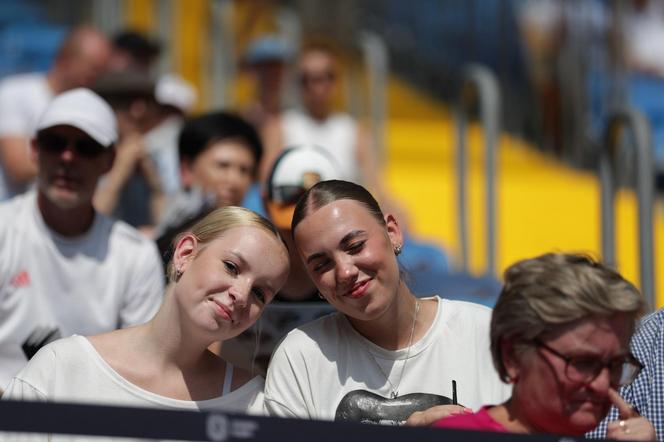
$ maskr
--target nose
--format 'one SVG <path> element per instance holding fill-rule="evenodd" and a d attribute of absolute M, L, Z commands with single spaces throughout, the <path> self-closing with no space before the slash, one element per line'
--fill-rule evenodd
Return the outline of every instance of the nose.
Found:
<path fill-rule="evenodd" d="M 354 282 L 357 277 L 359 270 L 350 256 L 345 256 L 337 260 L 335 264 L 335 275 L 338 283 L 343 284 L 348 284 Z"/>
<path fill-rule="evenodd" d="M 229 295 L 235 307 L 240 308 L 244 308 L 248 304 L 248 300 L 251 290 L 251 281 L 237 281 L 229 290 Z"/>
<path fill-rule="evenodd" d="M 63 161 L 67 161 L 67 162 L 71 161 L 75 158 L 76 154 L 75 155 L 73 143 L 69 141 L 67 146 L 63 149 L 60 155 L 60 159 Z"/>
<path fill-rule="evenodd" d="M 591 382 L 589 385 L 593 390 L 598 391 L 606 392 L 611 386 L 612 388 L 611 381 L 611 375 L 609 367 L 604 366 L 601 370 L 597 375 Z M 616 385 L 612 387 L 617 387 Z"/>

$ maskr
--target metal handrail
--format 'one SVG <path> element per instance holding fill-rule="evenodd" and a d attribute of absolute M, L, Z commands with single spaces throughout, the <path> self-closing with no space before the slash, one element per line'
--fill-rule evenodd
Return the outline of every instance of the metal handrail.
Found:
<path fill-rule="evenodd" d="M 480 123 L 484 130 L 485 154 L 486 198 L 487 273 L 495 275 L 497 270 L 496 243 L 496 154 L 498 138 L 500 130 L 500 93 L 498 83 L 494 74 L 488 68 L 478 65 L 470 65 L 465 69 L 459 99 L 454 109 L 457 138 L 457 174 L 458 218 L 461 249 L 461 263 L 463 272 L 467 272 L 469 267 L 468 238 L 467 191 L 466 187 L 467 149 L 466 134 L 467 118 L 470 108 L 477 104 L 479 108 Z"/>
<path fill-rule="evenodd" d="M 372 135 L 374 140 L 375 156 L 379 165 L 383 165 L 384 147 L 384 132 L 387 113 L 387 83 L 389 71 L 389 54 L 385 43 L 382 38 L 375 34 L 370 32 L 362 32 L 360 35 L 360 45 L 362 49 L 364 62 L 368 77 L 369 101 L 369 112 L 371 119 Z"/>
<path fill-rule="evenodd" d="M 608 265 L 616 266 L 615 247 L 615 217 L 614 202 L 616 187 L 615 177 L 624 144 L 620 142 L 623 129 L 630 129 L 630 142 L 635 158 L 636 189 L 638 205 L 638 229 L 640 277 L 641 289 L 649 304 L 650 309 L 655 308 L 654 293 L 653 207 L 654 175 L 650 127 L 647 119 L 640 111 L 631 107 L 623 107 L 610 114 L 600 158 L 602 245 L 602 257 Z"/>

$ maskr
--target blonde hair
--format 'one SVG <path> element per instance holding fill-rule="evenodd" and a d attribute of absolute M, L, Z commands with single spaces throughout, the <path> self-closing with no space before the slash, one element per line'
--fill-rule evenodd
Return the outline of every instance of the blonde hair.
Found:
<path fill-rule="evenodd" d="M 493 311 L 490 330 L 491 350 L 494 365 L 501 379 L 508 382 L 509 377 L 501 353 L 502 343 L 509 339 L 516 343 L 514 351 L 521 351 L 523 346 L 518 344 L 527 344 L 544 334 L 550 333 L 562 326 L 587 317 L 608 317 L 618 313 L 625 313 L 632 322 L 632 331 L 639 316 L 643 313 L 645 302 L 637 288 L 615 271 L 588 256 L 577 254 L 550 253 L 515 263 L 505 271 L 503 288 Z"/>
<path fill-rule="evenodd" d="M 174 249 L 182 237 L 188 234 L 192 235 L 196 238 L 199 245 L 198 253 L 210 243 L 221 236 L 227 231 L 233 228 L 240 227 L 254 227 L 259 228 L 273 235 L 286 247 L 286 246 L 278 231 L 270 221 L 258 214 L 248 209 L 235 206 L 227 206 L 225 207 L 216 209 L 207 215 L 195 224 L 188 230 L 177 235 L 173 242 Z M 171 258 L 167 271 L 169 282 L 174 282 L 176 279 L 176 269 Z"/>

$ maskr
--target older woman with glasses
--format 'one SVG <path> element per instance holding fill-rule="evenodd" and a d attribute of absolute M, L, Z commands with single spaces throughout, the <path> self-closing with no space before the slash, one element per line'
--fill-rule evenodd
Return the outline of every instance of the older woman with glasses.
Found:
<path fill-rule="evenodd" d="M 500 405 L 482 407 L 477 413 L 457 415 L 439 420 L 433 426 L 448 428 L 457 428 L 520 433 L 549 433 L 572 436 L 581 436 L 598 425 L 613 403 L 620 411 L 620 419 L 609 424 L 607 437 L 621 440 L 655 440 L 654 427 L 616 394 L 616 389 L 631 382 L 641 370 L 641 365 L 629 352 L 629 341 L 644 304 L 643 298 L 635 287 L 614 271 L 587 257 L 573 254 L 549 254 L 521 261 L 506 270 L 504 287 L 492 315 L 490 336 L 493 361 L 501 379 L 512 384 L 512 396 Z"/>

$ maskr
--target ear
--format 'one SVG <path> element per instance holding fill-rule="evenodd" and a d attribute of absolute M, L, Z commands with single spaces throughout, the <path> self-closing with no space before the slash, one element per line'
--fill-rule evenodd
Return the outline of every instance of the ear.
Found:
<path fill-rule="evenodd" d="M 500 343 L 500 356 L 511 384 L 517 383 L 519 377 L 520 365 L 518 356 L 516 355 L 514 341 L 502 339 Z"/>
<path fill-rule="evenodd" d="M 197 239 L 192 233 L 186 233 L 178 240 L 174 250 L 173 263 L 175 268 L 184 271 L 189 262 L 195 258 L 197 249 Z"/>
<path fill-rule="evenodd" d="M 397 246 L 403 246 L 403 235 L 401 230 L 396 219 L 393 215 L 388 213 L 384 217 L 387 233 L 393 246 L 393 248 Z"/>

